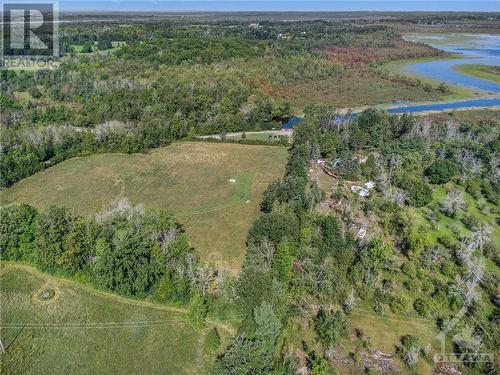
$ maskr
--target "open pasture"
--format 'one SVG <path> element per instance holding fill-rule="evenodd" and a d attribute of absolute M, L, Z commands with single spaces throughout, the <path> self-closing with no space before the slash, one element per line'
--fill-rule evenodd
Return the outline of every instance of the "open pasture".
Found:
<path fill-rule="evenodd" d="M 206 332 L 215 325 L 223 344 L 231 332 L 221 323 L 207 323 L 207 328 L 197 331 L 188 324 L 184 310 L 132 300 L 95 290 L 74 282 L 44 274 L 30 267 L 12 264 L 3 264 L 0 270 L 0 293 L 2 304 L 0 319 L 0 330 L 5 353 L 0 355 L 0 374 L 115 374 L 120 373 L 137 374 L 149 373 L 204 374 L 210 373 L 210 368 L 216 354 L 214 350 L 207 350 L 205 343 Z"/>
<path fill-rule="evenodd" d="M 217 266 L 237 271 L 244 257 L 246 236 L 251 224 L 259 214 L 260 197 L 268 185 L 282 175 L 288 150 L 284 147 L 239 145 L 234 144 L 195 142 L 182 142 L 144 154 L 103 154 L 71 159 L 21 181 L 0 194 L 2 202 L 25 202 L 39 207 L 53 205 L 70 207 L 85 215 L 95 214 L 108 206 L 116 199 L 127 198 L 134 204 L 142 204 L 146 207 L 162 208 L 174 213 L 184 225 L 190 242 L 197 250 L 202 260 Z"/>

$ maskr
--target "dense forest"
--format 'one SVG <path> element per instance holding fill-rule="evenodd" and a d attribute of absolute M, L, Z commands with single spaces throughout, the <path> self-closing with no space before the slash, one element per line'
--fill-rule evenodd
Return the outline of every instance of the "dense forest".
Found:
<path fill-rule="evenodd" d="M 132 206 L 127 200 L 120 200 L 106 211 L 99 214 L 97 218 L 84 218 L 65 208 L 52 207 L 39 211 L 35 208 L 25 204 L 12 204 L 1 207 L 0 242 L 3 260 L 19 261 L 33 264 L 47 272 L 77 277 L 82 280 L 91 282 L 97 287 L 128 296 L 144 297 L 152 295 L 159 300 L 182 304 L 188 302 L 191 294 L 196 288 L 196 279 L 188 277 L 195 274 L 199 267 L 198 261 L 193 249 L 189 246 L 181 226 L 168 214 L 162 211 L 146 210 L 140 206 Z"/>
<path fill-rule="evenodd" d="M 408 323 L 414 321 L 424 322 L 429 333 L 448 338 L 444 349 L 456 357 L 452 369 L 464 374 L 496 374 L 500 365 L 499 224 L 500 184 L 500 124 L 498 120 L 462 121 L 447 113 L 445 121 L 368 109 L 355 116 L 343 116 L 336 110 L 398 99 L 438 99 L 450 89 L 385 71 L 383 63 L 408 58 L 440 56 L 444 53 L 422 44 L 407 42 L 392 27 L 344 21 L 260 22 L 221 21 L 217 24 L 167 21 L 124 24 L 65 24 L 62 28 L 62 52 L 56 70 L 0 71 L 0 184 L 2 189 L 69 158 L 107 152 L 138 153 L 199 135 L 274 128 L 300 112 L 304 119 L 295 125 L 283 178 L 269 185 L 262 198 L 259 216 L 248 233 L 246 257 L 240 274 L 234 275 L 200 262 L 176 218 L 169 213 L 120 200 L 95 216 L 84 217 L 65 207 L 37 208 L 21 203 L 0 206 L 0 247 L 2 260 L 28 263 L 48 273 L 66 277 L 127 297 L 186 307 L 188 321 L 197 329 L 203 328 L 208 317 L 226 319 L 238 329 L 230 344 L 222 349 L 212 371 L 216 374 L 332 374 L 338 367 L 353 373 L 428 373 L 440 365 L 433 360 L 442 348 Z M 390 317 L 393 331 L 399 333 L 382 366 L 374 354 L 387 331 L 369 336 L 363 328 Z"/>
<path fill-rule="evenodd" d="M 332 102 L 344 107 L 401 99 L 401 90 L 411 97 L 423 98 L 438 97 L 442 94 L 439 89 L 415 80 L 390 74 L 378 67 L 381 63 L 397 59 L 424 56 L 435 56 L 441 53 L 425 45 L 403 41 L 398 33 L 387 27 L 334 24 L 317 21 L 304 23 L 267 23 L 255 26 L 233 22 L 226 25 L 187 25 L 172 23 L 149 23 L 103 27 L 92 25 L 64 25 L 61 36 L 63 53 L 56 69 L 32 71 L 0 70 L 0 100 L 2 131 L 1 186 L 6 186 L 70 157 L 102 152 L 140 152 L 167 144 L 173 140 L 195 135 L 265 128 L 294 114 L 306 100 Z M 340 95 L 332 96 L 321 91 L 325 82 Z M 373 81 L 373 98 L 366 93 L 366 80 Z M 369 52 L 365 58 L 356 57 L 361 49 Z"/>
<path fill-rule="evenodd" d="M 413 311 L 424 318 L 430 319 L 441 332 L 452 337 L 467 327 L 472 330 L 469 338 L 454 339 L 452 349 L 462 360 L 466 373 L 494 373 L 498 365 L 497 351 L 492 362 L 478 361 L 482 351 L 495 351 L 499 345 L 498 267 L 500 263 L 498 244 L 498 221 L 492 224 L 496 228 L 495 241 L 491 236 L 493 228 L 477 216 L 498 215 L 499 194 L 498 167 L 498 121 L 474 126 L 445 123 L 436 125 L 411 117 L 392 116 L 372 110 L 365 111 L 354 121 L 339 121 L 339 116 L 331 109 L 319 106 L 308 109 L 303 123 L 295 128 L 294 142 L 284 178 L 267 188 L 262 204 L 262 215 L 254 224 L 249 234 L 247 256 L 238 285 L 239 307 L 246 318 L 232 344 L 220 360 L 220 367 L 231 374 L 268 373 L 298 373 L 327 374 L 333 370 L 332 365 L 343 358 L 335 349 L 347 341 L 354 330 L 357 343 L 347 363 L 361 372 L 369 369 L 359 357 L 359 351 L 370 346 L 370 338 L 364 336 L 351 313 L 360 305 L 382 315 L 389 313 L 405 316 Z M 318 203 L 328 197 L 318 187 L 317 181 L 307 177 L 320 156 L 336 161 L 336 172 L 343 176 L 329 193 L 336 201 L 345 202 L 330 212 L 318 211 Z M 419 338 L 419 333 L 409 330 L 402 337 L 396 352 L 409 373 L 421 362 L 433 361 L 434 347 Z M 345 185 L 350 180 L 374 180 L 378 188 L 367 199 L 356 199 Z M 352 228 L 362 218 L 372 218 L 370 234 L 361 239 Z M 454 220 L 450 230 L 435 232 L 447 217 Z M 433 202 L 433 192 L 444 187 L 447 195 L 438 202 Z M 472 206 L 482 206 L 482 214 L 471 214 Z M 360 153 L 368 156 L 362 163 Z M 497 264 L 485 267 L 485 261 Z"/>
<path fill-rule="evenodd" d="M 284 177 L 270 185 L 263 197 L 260 215 L 248 233 L 246 258 L 238 278 L 200 264 L 186 240 L 181 227 L 168 214 L 120 201 L 94 218 L 83 218 L 66 209 L 54 207 L 39 210 L 24 204 L 7 205 L 1 208 L 0 244 L 3 259 L 28 262 L 48 272 L 67 275 L 123 295 L 154 299 L 158 302 L 189 306 L 189 318 L 194 326 L 202 327 L 208 314 L 238 317 L 240 324 L 237 334 L 214 366 L 214 373 L 243 374 L 292 374 L 303 371 L 314 374 L 330 374 L 336 361 L 343 359 L 349 368 L 360 371 L 371 371 L 360 353 L 371 348 L 370 340 L 357 325 L 356 312 L 365 311 L 380 316 L 421 317 L 452 340 L 450 349 L 461 361 L 461 372 L 479 374 L 495 373 L 499 342 L 498 268 L 500 264 L 497 221 L 500 193 L 498 169 L 499 125 L 497 121 L 475 123 L 430 122 L 422 118 L 393 115 L 370 109 L 353 118 L 343 117 L 327 106 L 306 107 L 304 121 L 296 126 Z M 408 373 L 423 364 L 431 364 L 438 349 L 418 333 L 403 327 L 394 362 L 388 370 L 397 370 L 400 362 Z M 317 160 L 328 160 L 338 177 L 328 190 L 316 175 Z M 368 197 L 357 197 L 350 188 L 352 181 L 369 181 L 377 184 Z M 370 223 L 366 236 L 359 236 L 359 223 Z M 491 361 L 479 361 L 481 353 L 494 353 Z M 323 202 L 332 200 L 340 204 L 325 210 Z M 471 336 L 460 335 L 467 328 Z M 350 349 L 353 336 L 356 347 Z"/>

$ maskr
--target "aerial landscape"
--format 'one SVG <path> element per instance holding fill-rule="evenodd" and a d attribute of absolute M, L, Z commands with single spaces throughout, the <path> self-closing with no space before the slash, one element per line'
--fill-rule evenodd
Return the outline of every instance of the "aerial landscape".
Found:
<path fill-rule="evenodd" d="M 0 374 L 315 374 L 425 374 L 448 375 L 500 374 L 500 4 L 494 1 L 268 1 L 59 1 L 31 2 L 5 0 L 1 7 L 2 37 L 0 66 Z"/>

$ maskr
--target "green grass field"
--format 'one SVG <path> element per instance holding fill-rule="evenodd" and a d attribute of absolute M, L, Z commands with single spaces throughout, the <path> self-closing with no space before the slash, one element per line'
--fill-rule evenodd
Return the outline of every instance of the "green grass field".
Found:
<path fill-rule="evenodd" d="M 12 201 L 29 203 L 39 207 L 49 205 L 72 207 L 82 214 L 93 214 L 110 205 L 115 199 L 127 197 L 134 204 L 142 203 L 145 207 L 163 208 L 175 213 L 185 226 L 188 238 L 205 262 L 212 262 L 215 266 L 238 270 L 245 255 L 245 240 L 251 224 L 258 215 L 261 195 L 268 185 L 282 175 L 288 151 L 285 147 L 259 146 L 219 143 L 181 142 L 144 154 L 103 154 L 71 159 L 28 178 L 0 193 L 0 198 L 3 203 Z"/>
<path fill-rule="evenodd" d="M 500 83 L 500 66 L 493 66 L 474 64 L 467 64 L 465 65 L 460 65 L 456 66 L 456 70 L 462 73 L 476 77 L 482 79 L 488 80 L 493 82 Z"/>
<path fill-rule="evenodd" d="M 3 263 L 0 272 L 0 293 L 2 304 L 0 319 L 0 334 L 6 353 L 0 355 L 0 374 L 7 374 L 205 374 L 210 373 L 210 367 L 218 351 L 206 349 L 205 338 L 207 331 L 215 326 L 221 338 L 220 351 L 233 332 L 220 322 L 207 322 L 207 327 L 197 332 L 187 323 L 184 310 L 124 298 L 98 291 L 76 283 L 41 273 L 28 266 Z M 44 300 L 40 297 L 40 292 L 51 290 L 52 298 Z"/>

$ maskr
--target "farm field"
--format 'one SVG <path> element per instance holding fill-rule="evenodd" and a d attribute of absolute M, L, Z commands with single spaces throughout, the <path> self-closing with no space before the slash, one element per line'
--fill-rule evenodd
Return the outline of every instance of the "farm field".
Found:
<path fill-rule="evenodd" d="M 144 154 L 103 154 L 71 159 L 28 178 L 3 191 L 0 196 L 2 202 L 25 202 L 39 207 L 50 205 L 71 207 L 83 214 L 94 214 L 105 208 L 116 199 L 127 198 L 134 204 L 142 204 L 146 207 L 163 208 L 175 213 L 184 225 L 190 242 L 196 249 L 202 260 L 220 267 L 238 270 L 244 257 L 246 236 L 251 224 L 259 212 L 260 196 L 269 184 L 281 176 L 287 156 L 287 148 L 274 146 L 253 146 L 233 144 L 196 142 L 181 142 Z"/>
<path fill-rule="evenodd" d="M 131 374 L 154 373 L 199 374 L 209 373 L 216 351 L 207 350 L 205 343 L 206 332 L 214 327 L 209 321 L 205 330 L 195 331 L 187 322 L 182 308 L 168 311 L 169 307 L 131 300 L 91 289 L 76 283 L 41 273 L 30 267 L 7 263 L 3 263 L 0 273 L 2 309 L 1 314 L 1 338 L 7 353 L 1 356 L 0 373 L 21 374 L 109 374 L 124 373 Z M 229 333 L 221 324 L 217 329 L 223 343 Z M 43 291 L 50 291 L 51 298 L 45 300 L 39 295 Z"/>

